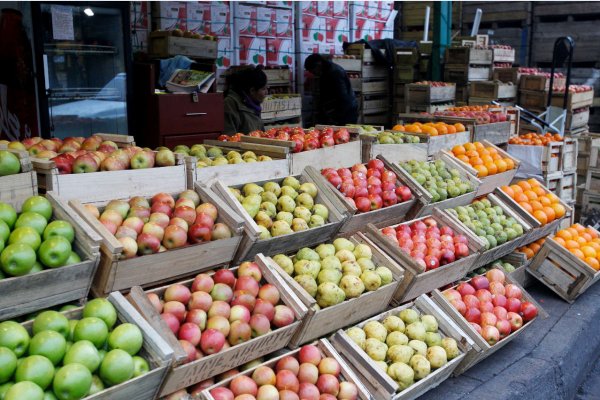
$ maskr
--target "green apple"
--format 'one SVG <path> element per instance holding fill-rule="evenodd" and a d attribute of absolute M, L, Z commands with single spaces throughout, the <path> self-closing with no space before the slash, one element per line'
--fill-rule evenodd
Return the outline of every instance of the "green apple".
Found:
<path fill-rule="evenodd" d="M 69 331 L 69 320 L 62 314 L 56 311 L 52 310 L 48 310 L 41 313 L 34 319 L 32 328 L 35 335 L 43 331 L 49 330 L 57 332 L 63 336 L 63 337 L 67 338 Z"/>
<path fill-rule="evenodd" d="M 8 225 L 4 220 L 0 219 L 0 240 L 7 241 L 8 241 L 11 231 L 9 226 Z"/>
<path fill-rule="evenodd" d="M 9 381 L 13 375 L 17 365 L 17 357 L 11 349 L 4 347 L 0 347 L 0 384 L 3 384 Z"/>
<path fill-rule="evenodd" d="M 0 347 L 5 347 L 13 351 L 17 357 L 23 356 L 27 351 L 30 341 L 29 335 L 26 329 L 18 323 L 13 321 L 5 321 L 0 324 Z"/>
<path fill-rule="evenodd" d="M 8 244 L 19 243 L 27 244 L 35 251 L 37 251 L 41 244 L 41 238 L 38 232 L 34 228 L 27 226 L 23 226 L 25 227 L 20 227 L 13 230 L 9 237 Z"/>
<path fill-rule="evenodd" d="M 141 330 L 136 325 L 129 323 L 125 323 L 116 327 L 110 334 L 108 340 L 109 349 L 121 349 L 133 356 L 139 352 L 143 344 L 143 336 Z"/>
<path fill-rule="evenodd" d="M 28 274 L 33 267 L 36 261 L 36 255 L 34 250 L 29 245 L 21 243 L 15 243 L 7 246 L 0 255 L 0 266 L 5 273 L 11 276 L 20 276 Z"/>
<path fill-rule="evenodd" d="M 101 348 L 105 343 L 108 337 L 108 329 L 103 320 L 95 317 L 87 317 L 80 320 L 76 325 L 73 334 L 73 338 L 75 342 L 82 340 L 90 340 L 97 348 Z"/>
<path fill-rule="evenodd" d="M 107 385 L 111 386 L 119 384 L 132 378 L 134 371 L 134 362 L 131 356 L 123 350 L 115 349 L 107 353 L 100 367 L 100 377 Z"/>
<path fill-rule="evenodd" d="M 46 198 L 42 196 L 33 196 L 24 201 L 22 208 L 22 212 L 35 212 L 40 214 L 48 221 L 52 216 L 52 206 L 50 202 Z"/>
<path fill-rule="evenodd" d="M 18 157 L 14 154 L 7 150 L 0 150 L 0 176 L 4 176 L 16 174 L 20 172 L 21 168 L 20 161 Z"/>
<path fill-rule="evenodd" d="M 66 365 L 61 368 L 56 372 L 53 384 L 53 389 L 54 393 L 59 400 L 78 400 L 83 398 L 89 393 L 92 383 L 92 375 L 88 369 L 83 365 L 75 363 Z"/>
<path fill-rule="evenodd" d="M 69 326 L 68 330 L 67 341 L 68 341 L 72 342 L 74 337 L 74 331 L 76 326 L 79 321 L 80 320 L 69 320 Z"/>
<path fill-rule="evenodd" d="M 0 202 L 0 220 L 3 220 L 8 226 L 8 227 L 12 229 L 17 219 L 17 215 L 16 211 L 10 204 L 2 202 Z"/>
<path fill-rule="evenodd" d="M 47 390 L 49 391 L 44 392 L 44 395 L 43 400 L 58 400 L 57 398 L 51 390 Z"/>
<path fill-rule="evenodd" d="M 70 242 L 66 238 L 59 236 L 54 236 L 45 240 L 40 246 L 38 250 L 38 255 L 42 264 L 50 268 L 57 268 L 65 265 L 70 255 L 72 250 Z"/>
<path fill-rule="evenodd" d="M 23 359 L 23 360 L 17 367 L 15 374 L 15 381 L 18 382 L 29 381 L 35 383 L 44 390 L 51 384 L 54 376 L 54 365 L 48 358 L 38 355 L 33 355 Z"/>
<path fill-rule="evenodd" d="M 1 238 L 0 239 L 0 253 L 4 250 L 5 244 L 5 240 Z"/>
<path fill-rule="evenodd" d="M 100 362 L 102 362 L 104 359 L 107 353 L 108 352 L 104 349 L 100 349 L 99 351 L 98 349 L 98 353 L 100 358 Z"/>
<path fill-rule="evenodd" d="M 5 397 L 6 393 L 14 384 L 14 382 L 8 382 L 4 384 L 1 384 L 0 387 L 0 400 L 3 400 Z"/>
<path fill-rule="evenodd" d="M 65 355 L 66 351 L 66 341 L 65 337 L 56 331 L 48 330 L 37 333 L 31 340 L 29 347 L 29 355 L 39 355 L 48 358 L 54 365 L 58 365 Z"/>
<path fill-rule="evenodd" d="M 79 308 L 77 305 L 73 304 L 67 304 L 60 307 L 59 312 L 63 312 L 73 310 Z"/>
<path fill-rule="evenodd" d="M 43 271 L 44 269 L 44 268 L 41 263 L 40 263 L 36 261 L 33 266 L 29 273 L 30 274 L 32 274 Z"/>
<path fill-rule="evenodd" d="M 133 356 L 134 367 L 134 371 L 133 376 L 134 378 L 142 375 L 148 372 L 149 372 L 150 368 L 148 363 L 144 358 L 137 356 Z"/>
<path fill-rule="evenodd" d="M 84 307 L 83 310 L 83 317 L 96 317 L 101 319 L 106 323 L 108 330 L 112 329 L 115 324 L 117 320 L 117 314 L 116 310 L 112 304 L 107 299 L 103 298 L 98 298 L 90 300 Z"/>
<path fill-rule="evenodd" d="M 77 342 L 76 342 L 70 347 L 69 351 L 65 354 L 63 362 L 64 365 L 76 363 L 84 365 L 92 374 L 99 366 L 101 361 L 97 350 L 93 343 L 87 340 L 82 340 Z"/>
<path fill-rule="evenodd" d="M 46 227 L 43 233 L 43 239 L 45 240 L 53 236 L 61 236 L 69 240 L 70 243 L 73 243 L 75 234 L 72 226 L 69 222 L 62 220 L 56 220 L 50 222 Z"/>
<path fill-rule="evenodd" d="M 104 384 L 102 381 L 97 375 L 93 375 L 92 378 L 92 383 L 88 396 L 101 392 L 105 387 L 104 388 Z"/>
<path fill-rule="evenodd" d="M 14 228 L 20 228 L 18 227 L 28 226 L 33 228 L 41 235 L 42 235 L 47 225 L 47 221 L 44 216 L 38 213 L 34 212 L 22 212 L 17 219 L 14 225 Z"/>
<path fill-rule="evenodd" d="M 67 266 L 77 264 L 81 262 L 82 261 L 81 258 L 78 254 L 73 251 L 71 251 L 71 253 L 65 264 Z"/>
<path fill-rule="evenodd" d="M 6 393 L 3 400 L 43 400 L 44 392 L 39 386 L 32 382 L 26 381 L 22 381 L 24 382 L 15 383 Z"/>

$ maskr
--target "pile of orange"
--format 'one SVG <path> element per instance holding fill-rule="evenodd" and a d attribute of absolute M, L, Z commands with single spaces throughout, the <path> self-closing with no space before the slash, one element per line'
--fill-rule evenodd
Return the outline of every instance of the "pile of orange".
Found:
<path fill-rule="evenodd" d="M 474 105 L 470 105 L 472 106 L 468 106 L 452 107 L 448 108 L 447 111 L 452 111 L 456 112 L 463 111 L 469 111 L 473 112 L 478 111 L 486 111 L 491 108 L 498 108 L 498 106 L 486 105 L 480 105 L 476 106 Z"/>
<path fill-rule="evenodd" d="M 559 244 L 564 247 L 577 257 L 586 263 L 596 271 L 600 270 L 600 239 L 597 231 L 592 228 L 587 228 L 577 223 L 568 228 L 564 229 L 558 231 L 553 239 Z"/>
<path fill-rule="evenodd" d="M 541 247 L 545 241 L 545 237 L 534 242 L 522 247 L 518 248 L 516 251 L 520 252 L 525 254 L 525 255 L 528 260 L 532 258 L 538 253 L 541 248 Z"/>
<path fill-rule="evenodd" d="M 412 133 L 421 133 L 426 134 L 430 136 L 434 136 L 450 134 L 454 134 L 458 132 L 462 132 L 467 131 L 463 124 L 459 123 L 452 124 L 448 124 L 443 122 L 430 122 L 426 123 L 414 122 L 414 123 L 403 125 L 396 125 L 391 129 L 395 131 L 400 131 Z"/>
<path fill-rule="evenodd" d="M 524 209 L 543 225 L 551 222 L 564 216 L 566 212 L 565 206 L 561 205 L 558 197 L 542 186 L 540 182 L 533 178 L 530 179 L 517 182 L 519 183 L 508 186 L 502 186 L 501 189 Z"/>
<path fill-rule="evenodd" d="M 455 157 L 467 164 L 471 165 L 478 173 L 478 177 L 482 178 L 491 175 L 504 172 L 515 168 L 514 162 L 511 158 L 505 157 L 498 153 L 497 149 L 491 146 L 485 147 L 481 142 L 475 142 L 473 143 L 466 143 L 462 145 L 457 145 L 452 148 L 452 152 Z"/>
<path fill-rule="evenodd" d="M 560 142 L 564 140 L 559 134 L 555 134 L 547 133 L 543 135 L 536 133 L 529 133 L 510 138 L 508 143 L 516 145 L 524 145 L 545 146 L 552 142 Z"/>

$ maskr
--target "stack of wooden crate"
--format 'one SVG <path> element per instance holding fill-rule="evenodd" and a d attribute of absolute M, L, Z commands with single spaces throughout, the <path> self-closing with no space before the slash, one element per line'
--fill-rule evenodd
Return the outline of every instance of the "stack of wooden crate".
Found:
<path fill-rule="evenodd" d="M 582 183 L 577 187 L 577 200 L 576 209 L 583 218 L 596 209 L 600 209 L 600 164 L 598 157 L 600 154 L 600 134 L 588 133 L 578 137 L 579 149 L 577 171 L 577 176 Z"/>
<path fill-rule="evenodd" d="M 469 96 L 468 105 L 476 105 L 489 104 L 493 101 L 497 101 L 501 106 L 514 106 L 517 98 L 517 86 L 511 82 L 506 83 L 499 81 L 484 81 L 480 82 L 471 82 L 469 89 Z"/>
<path fill-rule="evenodd" d="M 411 113 L 420 112 L 433 113 L 436 111 L 442 111 L 454 106 L 456 94 L 456 85 L 452 83 L 440 82 L 417 82 L 419 83 L 406 84 L 404 97 L 405 103 L 405 113 Z"/>
<path fill-rule="evenodd" d="M 491 75 L 491 67 L 493 54 L 491 49 L 485 49 L 461 46 L 447 48 L 445 56 L 444 81 L 449 82 L 453 82 L 457 84 L 457 92 L 456 101 L 467 103 L 468 99 L 468 86 L 470 82 L 477 81 L 486 81 L 490 79 Z"/>
<path fill-rule="evenodd" d="M 420 80 L 420 54 L 418 49 L 414 48 L 397 48 L 394 59 L 393 88 L 393 110 L 394 114 L 403 113 L 406 105 L 405 100 L 405 85 Z"/>
<path fill-rule="evenodd" d="M 534 75 L 524 74 L 519 77 L 519 105 L 533 112 L 540 113 L 546 109 L 548 102 L 548 94 L 550 82 L 550 77 L 542 75 Z M 566 82 L 565 78 L 561 77 L 555 77 L 554 79 L 553 86 L 564 86 Z"/>

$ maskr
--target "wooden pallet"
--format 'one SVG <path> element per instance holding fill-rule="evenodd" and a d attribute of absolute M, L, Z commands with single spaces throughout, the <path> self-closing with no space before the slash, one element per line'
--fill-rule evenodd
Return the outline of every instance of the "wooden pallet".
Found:
<path fill-rule="evenodd" d="M 10 149 L 4 149 L 14 154 L 19 158 L 21 170 L 18 174 L 3 176 L 0 177 L 0 202 L 7 203 L 11 205 L 18 212 L 20 212 L 22 203 L 28 198 L 37 194 L 38 190 L 37 179 L 35 171 L 33 171 L 30 159 L 27 152 Z"/>

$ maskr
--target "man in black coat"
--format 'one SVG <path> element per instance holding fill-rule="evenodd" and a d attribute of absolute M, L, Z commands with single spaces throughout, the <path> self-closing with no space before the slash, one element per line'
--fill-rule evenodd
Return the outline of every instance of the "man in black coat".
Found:
<path fill-rule="evenodd" d="M 358 107 L 355 95 L 345 70 L 340 66 L 327 60 L 318 54 L 312 54 L 305 59 L 304 68 L 320 79 L 319 94 L 319 100 L 317 118 L 316 122 L 320 124 L 343 125 L 356 123 L 358 116 Z"/>

